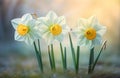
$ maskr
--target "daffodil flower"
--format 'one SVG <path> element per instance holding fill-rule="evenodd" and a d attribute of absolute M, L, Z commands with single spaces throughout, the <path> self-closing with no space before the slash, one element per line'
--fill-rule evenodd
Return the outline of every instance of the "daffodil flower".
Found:
<path fill-rule="evenodd" d="M 61 42 L 63 39 L 65 35 L 69 29 L 67 26 L 65 19 L 65 17 L 63 16 L 58 17 L 55 12 L 51 11 L 47 14 L 47 16 L 46 17 L 42 17 L 38 18 L 38 22 L 40 23 L 40 27 L 39 27 L 41 34 L 46 41 L 47 41 L 48 45 L 53 43 L 54 40 L 57 40 Z"/>
<path fill-rule="evenodd" d="M 106 31 L 106 27 L 99 24 L 99 23 L 96 17 L 94 16 L 91 17 L 87 19 L 80 18 L 79 22 L 78 23 L 78 28 L 72 32 L 75 32 L 77 34 L 78 38 L 78 43 L 77 41 L 78 45 L 83 46 L 87 46 L 90 50 L 90 56 L 89 61 L 88 74 L 92 73 L 94 69 L 95 65 L 97 61 L 95 63 L 94 60 L 94 48 L 97 44 L 98 45 L 102 43 L 102 37 L 103 35 Z M 97 59 L 98 61 L 99 56 Z M 94 68 L 93 66 L 94 64 Z"/>
<path fill-rule="evenodd" d="M 75 31 L 76 34 L 77 32 L 78 39 L 78 43 L 77 41 L 78 45 L 84 46 L 88 46 L 86 47 L 92 48 L 97 45 L 101 44 L 102 40 L 102 37 L 103 35 L 106 31 L 106 27 L 99 24 L 99 23 L 96 17 L 94 16 L 91 17 L 87 19 L 80 18 L 79 22 L 78 23 L 78 27 Z"/>
<path fill-rule="evenodd" d="M 22 18 L 17 18 L 12 20 L 11 22 L 15 30 L 15 37 L 14 35 L 15 39 L 15 40 L 20 41 L 25 41 L 26 43 L 31 45 L 32 44 L 34 40 L 40 38 L 40 34 L 38 33 L 38 29 L 36 24 L 36 20 L 32 18 L 32 15 L 28 13 L 24 15 L 23 14 Z"/>

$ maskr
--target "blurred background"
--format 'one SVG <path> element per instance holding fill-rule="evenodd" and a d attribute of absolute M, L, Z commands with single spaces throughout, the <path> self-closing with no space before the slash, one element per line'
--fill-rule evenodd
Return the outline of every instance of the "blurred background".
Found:
<path fill-rule="evenodd" d="M 34 71 L 39 71 L 38 66 L 36 60 L 35 53 L 33 47 L 34 46 L 28 46 L 24 43 L 18 42 L 14 40 L 14 31 L 15 31 L 11 24 L 11 19 L 16 18 L 20 18 L 23 14 L 28 13 L 35 13 L 39 16 L 45 16 L 48 12 L 52 10 L 56 12 L 59 16 L 64 15 L 66 18 L 69 27 L 74 28 L 76 27 L 77 20 L 80 18 L 88 18 L 93 15 L 96 15 L 98 19 L 101 24 L 107 27 L 107 31 L 105 35 L 104 36 L 103 40 L 107 40 L 107 48 L 102 54 L 99 60 L 98 64 L 98 68 L 110 71 L 115 73 L 120 73 L 120 30 L 120 0 L 0 0 L 0 76 L 2 77 L 3 74 L 10 74 L 17 73 L 16 70 L 19 73 L 23 72 L 21 73 L 27 74 L 27 72 L 34 73 L 36 72 Z M 82 50 L 80 58 L 80 67 L 83 68 L 87 68 L 88 64 L 89 52 L 86 48 L 82 48 Z M 45 68 L 46 66 L 46 70 L 50 68 L 49 64 L 47 51 L 46 49 L 47 45 L 44 40 L 41 40 L 41 44 L 46 44 L 42 46 L 42 52 L 44 63 Z M 66 37 L 64 41 L 66 43 L 64 44 L 68 46 L 67 54 L 68 64 L 69 69 L 73 70 L 73 63 L 71 57 L 71 53 L 69 50 L 69 44 L 68 37 Z M 59 45 L 57 41 L 55 44 L 55 51 L 56 62 L 59 69 L 62 65 L 61 64 L 61 56 L 59 50 Z M 97 52 L 95 53 L 97 56 L 100 46 L 97 46 L 96 50 Z M 76 42 L 75 38 L 73 35 L 73 39 L 75 43 Z"/>

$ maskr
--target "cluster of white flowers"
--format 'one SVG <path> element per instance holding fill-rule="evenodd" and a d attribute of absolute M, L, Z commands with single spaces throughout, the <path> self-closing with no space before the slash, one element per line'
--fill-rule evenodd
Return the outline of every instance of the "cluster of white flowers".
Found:
<path fill-rule="evenodd" d="M 31 14 L 28 13 L 22 16 L 22 18 L 17 18 L 12 20 L 11 22 L 15 30 L 15 40 L 20 41 L 24 41 L 28 44 L 32 44 L 36 39 L 39 39 L 44 38 L 46 41 L 48 45 L 53 43 L 55 39 L 56 40 L 57 40 L 61 42 L 62 42 L 65 35 L 69 33 L 67 32 L 70 32 L 70 29 L 66 23 L 65 17 L 63 16 L 58 17 L 55 12 L 51 11 L 45 16 L 47 17 L 39 17 L 36 19 L 33 18 Z M 102 44 L 101 43 L 103 34 L 105 33 L 106 29 L 106 27 L 99 24 L 95 16 L 90 17 L 89 19 L 85 19 L 81 18 L 80 19 L 78 23 L 78 28 L 72 31 L 76 33 L 78 42 L 77 40 L 78 45 L 85 46 L 89 46 L 87 47 L 92 48 L 96 45 Z"/>

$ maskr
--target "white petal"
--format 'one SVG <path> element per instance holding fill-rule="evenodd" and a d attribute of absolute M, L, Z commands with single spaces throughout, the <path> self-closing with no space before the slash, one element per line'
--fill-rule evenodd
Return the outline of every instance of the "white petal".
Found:
<path fill-rule="evenodd" d="M 61 35 L 55 36 L 56 40 L 59 40 L 57 41 L 62 42 L 64 38 L 64 34 L 59 34 Z"/>
<path fill-rule="evenodd" d="M 11 21 L 12 24 L 14 28 L 15 30 L 20 23 L 21 23 L 21 19 L 20 18 L 17 18 L 12 20 Z"/>
<path fill-rule="evenodd" d="M 35 27 L 36 23 L 36 20 L 34 19 L 30 20 L 29 20 L 26 25 L 32 28 Z"/>
<path fill-rule="evenodd" d="M 78 24 L 78 26 L 81 26 L 85 29 L 89 26 L 88 21 L 87 19 L 81 18 L 80 17 Z"/>
<path fill-rule="evenodd" d="M 42 35 L 48 45 L 52 44 L 55 39 L 53 35 L 49 32 L 47 32 Z"/>
<path fill-rule="evenodd" d="M 94 25 L 98 24 L 98 21 L 96 16 L 91 16 L 88 20 L 90 26 L 94 26 Z"/>
<path fill-rule="evenodd" d="M 66 24 L 66 21 L 64 16 L 60 16 L 62 17 L 58 17 L 55 23 L 62 25 L 61 26 Z"/>
<path fill-rule="evenodd" d="M 53 25 L 54 23 L 57 18 L 57 16 L 55 12 L 51 11 L 47 14 L 47 16 L 46 17 L 50 19 L 48 20 L 50 20 Z"/>
<path fill-rule="evenodd" d="M 92 40 L 87 40 L 86 43 L 86 47 L 90 48 L 90 49 L 94 47 L 93 43 L 92 45 Z"/>
<path fill-rule="evenodd" d="M 24 41 L 24 36 L 19 35 L 16 31 L 15 33 L 15 37 L 14 35 L 15 40 L 20 41 Z"/>
<path fill-rule="evenodd" d="M 30 13 L 26 13 L 28 14 L 24 14 L 22 17 L 22 20 L 21 20 L 24 25 L 25 23 L 25 26 L 28 22 L 28 21 L 33 19 L 31 14 Z"/>
<path fill-rule="evenodd" d="M 35 37 L 33 37 L 28 34 L 27 34 L 24 36 L 19 35 L 16 31 L 15 34 L 15 40 L 19 41 L 23 41 L 29 45 L 32 45 L 34 39 L 33 38 Z"/>
<path fill-rule="evenodd" d="M 29 45 L 32 45 L 34 40 L 32 38 L 28 33 L 25 37 L 25 43 Z"/>
<path fill-rule="evenodd" d="M 41 34 L 43 34 L 47 32 L 49 32 L 49 27 L 47 26 L 41 25 L 43 26 L 38 27 Z"/>
<path fill-rule="evenodd" d="M 34 31 L 34 29 L 30 31 L 29 34 L 33 41 L 34 40 L 42 38 L 41 37 L 41 33 L 39 33 L 39 31 L 35 29 Z"/>
<path fill-rule="evenodd" d="M 49 45 L 53 43 L 55 39 L 54 38 L 53 36 L 49 36 L 47 39 L 47 44 Z"/>
<path fill-rule="evenodd" d="M 41 25 L 48 26 L 51 24 L 48 18 L 44 17 L 41 17 L 37 19 L 38 23 L 39 21 Z"/>
<path fill-rule="evenodd" d="M 84 33 L 85 29 L 81 28 L 83 26 L 78 27 L 80 26 L 76 27 L 75 29 L 72 29 L 72 33 L 79 37 L 79 35 L 84 35 Z"/>
<path fill-rule="evenodd" d="M 41 38 L 41 33 L 38 26 L 36 26 L 33 28 L 33 32 L 36 34 L 33 35 L 39 36 L 37 37 Z M 37 32 L 36 33 L 36 31 L 37 31 Z"/>
<path fill-rule="evenodd" d="M 81 34 L 78 38 L 78 42 L 77 40 L 78 45 L 84 46 L 86 41 L 86 38 L 82 35 Z"/>
<path fill-rule="evenodd" d="M 92 41 L 94 45 L 100 45 L 102 42 L 102 37 L 99 35 L 97 35 L 95 39 Z"/>
<path fill-rule="evenodd" d="M 105 26 L 102 26 L 100 25 L 96 28 L 98 29 L 97 32 L 99 34 L 102 36 L 105 34 L 106 30 L 107 30 Z"/>

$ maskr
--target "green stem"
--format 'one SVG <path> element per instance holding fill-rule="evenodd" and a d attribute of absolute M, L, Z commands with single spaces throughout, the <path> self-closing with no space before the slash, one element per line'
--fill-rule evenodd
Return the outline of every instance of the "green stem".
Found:
<path fill-rule="evenodd" d="M 77 46 L 77 51 L 76 64 L 76 75 L 78 73 L 79 67 L 79 54 L 80 48 L 81 47 Z"/>
<path fill-rule="evenodd" d="M 69 34 L 69 38 L 71 49 L 72 55 L 74 66 L 75 70 L 76 68 L 76 61 L 75 56 L 75 52 L 72 41 L 70 33 Z"/>
<path fill-rule="evenodd" d="M 48 50 L 49 58 L 51 69 L 52 71 L 53 69 L 52 58 L 50 52 L 50 47 L 48 45 Z"/>
<path fill-rule="evenodd" d="M 41 66 L 41 69 L 43 73 L 43 67 L 42 56 L 41 52 L 40 43 L 39 39 L 38 38 L 38 42 L 39 52 L 41 64 L 40 62 Z"/>
<path fill-rule="evenodd" d="M 92 67 L 94 60 L 94 49 L 93 47 L 90 51 L 90 55 L 89 62 L 88 74 L 92 73 Z"/>
<path fill-rule="evenodd" d="M 52 58 L 53 70 L 56 70 L 55 60 L 54 57 L 54 53 L 53 44 L 51 44 L 51 54 Z"/>
<path fill-rule="evenodd" d="M 94 63 L 92 68 L 92 72 L 93 72 L 98 60 L 102 52 L 106 47 L 106 42 L 108 41 L 104 41 L 99 53 Z"/>
<path fill-rule="evenodd" d="M 66 51 L 66 47 L 64 47 L 64 68 L 66 71 L 67 67 L 67 58 Z"/>
<path fill-rule="evenodd" d="M 37 49 L 36 43 L 34 41 L 34 47 L 36 54 L 37 59 L 39 66 L 40 70 L 43 72 L 42 62 L 41 59 L 41 55 L 39 55 L 39 53 Z"/>
<path fill-rule="evenodd" d="M 62 62 L 64 70 L 65 70 L 65 66 L 64 57 L 62 44 L 60 41 L 60 48 L 61 52 Z"/>

